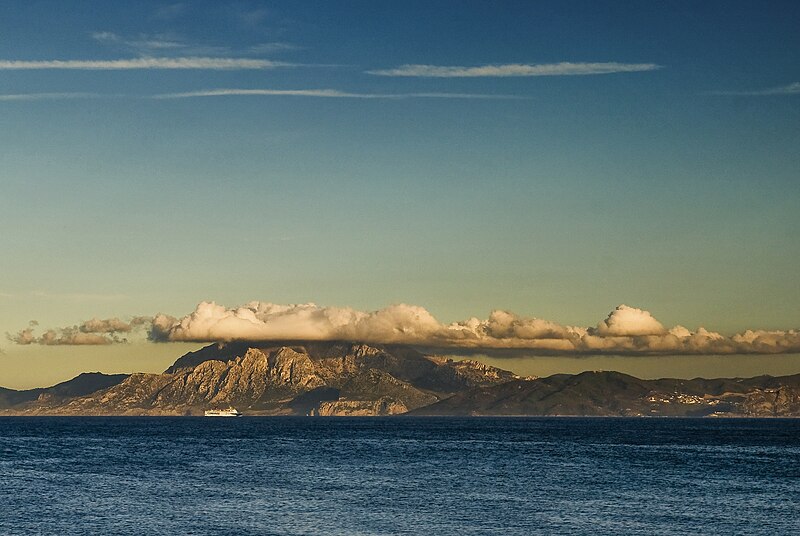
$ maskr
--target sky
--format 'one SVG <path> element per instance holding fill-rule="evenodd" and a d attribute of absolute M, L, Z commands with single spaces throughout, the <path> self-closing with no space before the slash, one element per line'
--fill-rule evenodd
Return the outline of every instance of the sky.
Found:
<path fill-rule="evenodd" d="M 256 326 L 245 337 L 276 333 L 274 325 L 322 337 L 355 333 L 380 343 L 388 338 L 466 351 L 514 349 L 513 356 L 490 352 L 489 361 L 528 375 L 604 368 L 634 372 L 641 377 L 799 373 L 800 258 L 800 5 L 796 2 L 446 2 L 107 2 L 3 1 L 0 13 L 0 335 L 0 386 L 19 388 L 51 384 L 86 370 L 122 372 L 163 370 L 178 356 L 211 340 L 236 338 L 243 318 Z M 118 319 L 131 330 L 92 331 L 85 322 Z M 620 332 L 603 332 L 611 317 L 625 320 Z M 494 310 L 513 314 L 500 330 Z"/>

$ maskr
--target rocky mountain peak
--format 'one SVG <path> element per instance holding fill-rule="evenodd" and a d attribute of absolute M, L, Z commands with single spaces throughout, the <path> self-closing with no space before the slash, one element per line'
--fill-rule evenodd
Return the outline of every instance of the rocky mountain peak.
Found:
<path fill-rule="evenodd" d="M 511 373 L 476 363 L 464 363 L 432 359 L 409 347 L 376 345 L 344 341 L 323 342 L 313 341 L 291 341 L 275 343 L 223 343 L 210 345 L 180 357 L 164 374 L 134 374 L 102 390 L 64 402 L 44 396 L 29 404 L 30 412 L 81 414 L 111 413 L 116 414 L 197 414 L 211 407 L 231 404 L 248 414 L 394 414 L 431 404 L 472 386 L 493 384 L 513 378 Z"/>

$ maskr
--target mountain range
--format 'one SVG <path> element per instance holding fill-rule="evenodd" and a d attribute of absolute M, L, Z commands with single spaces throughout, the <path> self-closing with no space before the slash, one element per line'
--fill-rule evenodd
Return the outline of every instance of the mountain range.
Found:
<path fill-rule="evenodd" d="M 257 344 L 237 342 L 214 344 L 182 356 L 162 374 L 107 375 L 88 372 L 52 387 L 19 391 L 0 387 L 0 415 L 202 415 L 206 409 L 234 406 L 247 415 L 371 416 L 383 415 L 443 415 L 704 416 L 800 417 L 800 375 L 779 377 L 763 376 L 746 379 L 673 379 L 643 380 L 617 372 L 586 372 L 575 375 L 560 374 L 543 378 L 521 378 L 513 373 L 472 360 L 457 360 L 424 354 L 409 346 L 364 344 L 352 342 L 316 342 L 301 341 Z"/>

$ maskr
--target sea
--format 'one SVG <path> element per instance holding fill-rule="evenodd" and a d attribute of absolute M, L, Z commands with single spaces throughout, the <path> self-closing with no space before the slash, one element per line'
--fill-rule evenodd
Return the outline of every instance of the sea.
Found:
<path fill-rule="evenodd" d="M 784 535 L 800 533 L 800 420 L 763 419 L 537 418 L 340 418 L 246 417 L 237 418 L 85 417 L 0 417 L 0 535 L 83 535 L 87 534 L 186 535 L 527 535 L 534 534 L 593 535 L 601 534 Z"/>

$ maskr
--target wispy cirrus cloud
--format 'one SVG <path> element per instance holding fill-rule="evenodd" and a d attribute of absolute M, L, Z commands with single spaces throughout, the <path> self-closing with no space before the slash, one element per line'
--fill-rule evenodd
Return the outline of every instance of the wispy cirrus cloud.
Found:
<path fill-rule="evenodd" d="M 247 52 L 253 54 L 272 54 L 291 51 L 302 50 L 304 47 L 288 42 L 279 42 L 267 42 L 254 45 L 246 49 Z"/>
<path fill-rule="evenodd" d="M 135 39 L 127 39 L 113 32 L 105 31 L 91 33 L 91 37 L 98 42 L 110 44 L 121 44 L 137 49 L 152 50 L 175 49 L 181 49 L 187 47 L 187 44 L 178 38 L 168 34 L 141 34 Z"/>
<path fill-rule="evenodd" d="M 247 89 L 225 88 L 175 93 L 160 94 L 153 97 L 159 99 L 170 99 L 239 96 L 287 96 L 325 98 L 374 99 L 402 99 L 425 98 L 460 99 L 518 99 L 524 97 L 510 95 L 434 92 L 422 93 L 365 93 L 349 92 L 332 89 Z"/>
<path fill-rule="evenodd" d="M 189 57 L 143 57 L 111 60 L 0 60 L 0 70 L 41 70 L 50 69 L 73 70 L 146 70 L 151 69 L 182 70 L 263 70 L 284 67 L 294 67 L 298 64 L 250 58 Z"/>
<path fill-rule="evenodd" d="M 93 40 L 112 49 L 125 50 L 141 57 L 148 57 L 156 55 L 167 56 L 209 56 L 213 57 L 228 56 L 256 56 L 271 55 L 299 50 L 304 48 L 296 44 L 283 41 L 263 42 L 239 48 L 199 42 L 190 40 L 179 34 L 171 33 L 141 33 L 134 35 L 123 35 L 109 31 L 97 31 L 89 34 Z"/>
<path fill-rule="evenodd" d="M 734 91 L 714 91 L 709 93 L 715 95 L 746 96 L 767 96 L 790 95 L 800 94 L 800 82 L 796 82 L 787 85 L 769 88 L 752 90 Z"/>
<path fill-rule="evenodd" d="M 90 34 L 93 39 L 102 44 L 113 48 L 127 50 L 135 53 L 140 56 L 145 57 L 157 55 L 208 56 L 218 56 L 233 55 L 231 47 L 196 43 L 191 42 L 179 35 L 171 33 L 141 33 L 134 36 L 125 36 L 109 31 L 97 31 Z"/>
<path fill-rule="evenodd" d="M 650 71 L 662 68 L 662 66 L 652 63 L 582 62 L 576 63 L 566 62 L 543 64 L 495 64 L 469 67 L 465 66 L 442 66 L 422 64 L 408 64 L 393 68 L 365 71 L 369 74 L 381 76 L 400 77 L 423 77 L 446 78 L 469 77 L 523 77 L 546 76 L 594 75 L 605 74 Z"/>
<path fill-rule="evenodd" d="M 97 31 L 95 32 L 91 32 L 90 35 L 93 39 L 99 42 L 112 43 L 120 42 L 122 40 L 119 35 L 113 32 L 107 31 Z"/>
<path fill-rule="evenodd" d="M 0 94 L 0 101 L 26 101 L 49 100 L 80 99 L 111 98 L 116 97 L 115 95 L 81 92 L 65 93 L 28 93 L 6 94 Z"/>
<path fill-rule="evenodd" d="M 332 89 L 294 89 L 290 90 L 268 89 L 215 89 L 152 95 L 139 95 L 84 93 L 30 93 L 0 94 L 0 102 L 33 101 L 83 99 L 141 98 L 148 99 L 180 99 L 237 96 L 276 96 L 324 98 L 404 100 L 403 99 L 520 99 L 525 97 L 513 95 L 476 94 L 462 93 L 409 93 L 389 94 L 348 92 Z"/>

